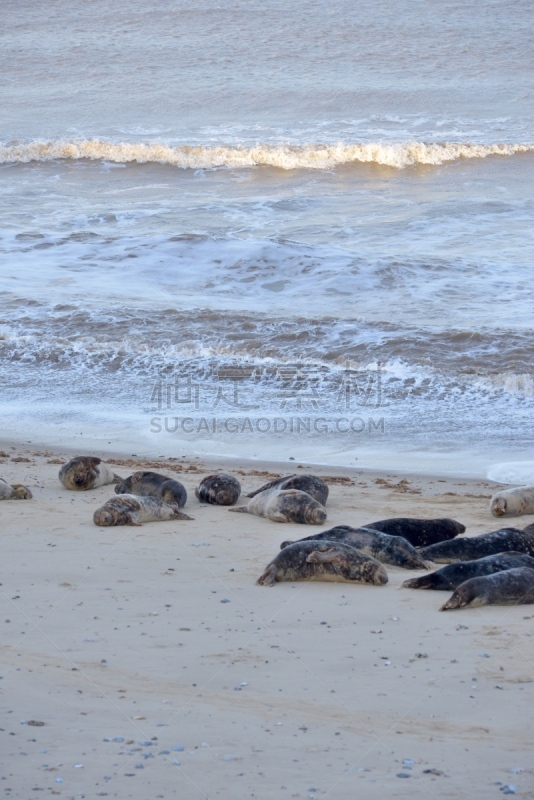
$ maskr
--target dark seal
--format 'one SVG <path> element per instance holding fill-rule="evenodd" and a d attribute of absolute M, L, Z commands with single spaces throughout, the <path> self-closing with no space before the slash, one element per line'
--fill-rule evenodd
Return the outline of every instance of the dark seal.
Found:
<path fill-rule="evenodd" d="M 388 580 L 387 572 L 380 562 L 348 545 L 337 542 L 318 541 L 298 541 L 281 550 L 269 564 L 256 583 L 271 586 L 280 581 L 330 581 L 364 583 L 378 585 L 386 584 Z"/>
<path fill-rule="evenodd" d="M 293 522 L 303 524 L 323 524 L 327 516 L 326 510 L 317 500 L 306 493 L 295 489 L 281 490 L 271 489 L 259 493 L 249 500 L 247 506 L 229 509 L 228 511 L 254 514 L 278 522 Z"/>
<path fill-rule="evenodd" d="M 298 541 L 320 541 L 325 540 L 339 542 L 352 546 L 383 563 L 407 569 L 427 569 L 425 562 L 416 549 L 406 540 L 401 537 L 393 536 L 369 529 L 363 528 L 353 528 L 349 526 L 337 526 L 329 530 L 303 538 Z M 282 549 L 294 543 L 290 541 L 286 541 L 279 545 Z"/>
<path fill-rule="evenodd" d="M 520 567 L 499 572 L 488 576 L 472 578 L 459 585 L 452 595 L 440 609 L 440 611 L 487 605 L 517 605 L 534 603 L 534 570 L 526 567 Z"/>
<path fill-rule="evenodd" d="M 176 505 L 181 508 L 185 505 L 187 498 L 187 493 L 185 488 L 179 481 L 154 472 L 146 471 L 138 471 L 119 483 L 115 488 L 116 494 L 134 494 L 140 496 L 154 497 L 172 505 Z"/>
<path fill-rule="evenodd" d="M 215 505 L 228 506 L 232 505 L 237 502 L 241 492 L 241 486 L 238 480 L 232 475 L 225 473 L 217 473 L 204 478 L 195 490 L 196 497 L 202 502 Z"/>
<path fill-rule="evenodd" d="M 457 521 L 449 518 L 427 520 L 415 518 L 391 518 L 367 524 L 363 527 L 374 529 L 393 536 L 401 536 L 416 547 L 424 547 L 435 543 L 453 539 L 459 534 L 464 533 L 466 529 L 464 525 Z"/>
<path fill-rule="evenodd" d="M 248 493 L 247 497 L 251 498 L 264 491 L 275 489 L 283 490 L 288 489 L 295 489 L 306 492 L 325 507 L 329 493 L 328 487 L 324 480 L 319 477 L 308 474 L 294 474 L 271 481 L 255 491 Z"/>
<path fill-rule="evenodd" d="M 459 562 L 445 566 L 436 571 L 420 577 L 407 580 L 401 585 L 406 588 L 453 591 L 462 583 L 472 578 L 485 576 L 510 569 L 521 567 L 528 567 L 534 569 L 534 557 L 524 553 L 512 552 L 503 552 L 498 554 L 488 556 L 472 561 Z"/>
<path fill-rule="evenodd" d="M 511 551 L 526 553 L 534 556 L 534 534 L 530 534 L 515 528 L 504 528 L 499 530 L 476 536 L 438 543 L 419 550 L 423 558 L 438 563 L 453 563 L 463 561 L 475 560 L 490 555 Z"/>

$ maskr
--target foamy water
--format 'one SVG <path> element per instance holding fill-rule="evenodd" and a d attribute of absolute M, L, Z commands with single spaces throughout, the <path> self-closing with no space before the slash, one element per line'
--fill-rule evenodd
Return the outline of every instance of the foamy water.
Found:
<path fill-rule="evenodd" d="M 533 118 L 528 82 L 527 3 L 446 5 L 423 19 L 410 2 L 387 7 L 337 0 L 327 10 L 317 3 L 236 3 L 221 8 L 177 3 L 148 10 L 139 2 L 97 2 L 28 10 L 20 19 L 15 6 L 7 8 L 6 45 L 0 55 L 5 101 L 0 129 L 1 277 L 0 349 L 5 389 L 3 421 L 10 435 L 63 440 L 76 436 L 101 448 L 116 441 L 136 452 L 199 452 L 344 464 L 441 469 L 520 476 L 522 462 L 531 460 L 534 379 L 532 374 Z"/>

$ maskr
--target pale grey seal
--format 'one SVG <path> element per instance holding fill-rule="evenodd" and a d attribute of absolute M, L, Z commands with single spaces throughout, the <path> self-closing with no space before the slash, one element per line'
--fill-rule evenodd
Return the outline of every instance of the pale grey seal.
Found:
<path fill-rule="evenodd" d="M 326 540 L 340 542 L 352 546 L 382 562 L 391 565 L 408 569 L 427 569 L 425 562 L 416 549 L 406 540 L 401 537 L 388 535 L 371 529 L 363 528 L 354 528 L 347 526 L 337 526 L 329 530 L 303 538 L 298 541 L 319 541 Z M 286 541 L 279 545 L 282 549 L 295 542 Z"/>
<path fill-rule="evenodd" d="M 33 495 L 29 488 L 21 484 L 16 484 L 10 485 L 2 478 L 0 478 L 0 500 L 15 499 L 32 499 Z"/>
<path fill-rule="evenodd" d="M 397 518 L 391 518 L 367 524 L 361 527 L 374 529 L 390 535 L 403 537 L 415 547 L 424 547 L 435 543 L 452 539 L 466 530 L 465 526 L 455 520 L 447 518 L 439 519 Z"/>
<path fill-rule="evenodd" d="M 155 497 L 166 503 L 177 506 L 181 508 L 185 505 L 187 498 L 187 493 L 185 487 L 177 480 L 149 471 L 138 471 L 119 483 L 115 488 L 115 493 L 120 494 L 134 494 L 134 495 Z"/>
<path fill-rule="evenodd" d="M 114 473 L 100 458 L 88 456 L 80 456 L 72 459 L 61 467 L 59 471 L 59 480 L 66 489 L 72 490 L 83 491 L 109 484 L 118 482 L 123 479 Z"/>
<path fill-rule="evenodd" d="M 419 550 L 423 558 L 438 563 L 453 563 L 461 561 L 475 560 L 486 556 L 509 551 L 523 552 L 534 556 L 534 534 L 530 534 L 515 528 L 504 528 L 499 530 L 476 536 L 437 543 Z"/>
<path fill-rule="evenodd" d="M 262 516 L 277 522 L 292 522 L 306 524 L 323 524 L 327 516 L 326 511 L 322 505 L 307 493 L 295 489 L 281 490 L 272 489 L 261 492 L 251 499 L 246 506 L 230 509 L 228 511 L 254 514 L 258 516 Z"/>
<path fill-rule="evenodd" d="M 522 487 L 501 490 L 492 496 L 490 503 L 490 510 L 493 515 L 497 517 L 505 517 L 518 516 L 528 514 L 534 514 L 534 486 L 526 486 Z"/>
<path fill-rule="evenodd" d="M 215 505 L 229 506 L 237 502 L 241 492 L 241 486 L 238 480 L 232 475 L 225 473 L 217 473 L 212 475 L 206 476 L 195 490 L 196 497 L 202 502 Z"/>
<path fill-rule="evenodd" d="M 337 542 L 319 541 L 298 541 L 281 550 L 269 564 L 258 580 L 257 584 L 271 586 L 280 581 L 343 581 L 381 585 L 387 583 L 388 579 L 386 569 L 380 562 L 348 545 Z"/>
<path fill-rule="evenodd" d="M 501 605 L 514 605 L 534 603 L 534 570 L 527 567 L 520 567 L 503 571 L 486 576 L 473 578 L 464 582 L 457 587 L 453 594 L 439 610 L 443 611 L 462 608 L 496 604 Z"/>
<path fill-rule="evenodd" d="M 172 519 L 189 520 L 193 519 L 179 510 L 177 506 L 172 506 L 154 497 L 138 496 L 131 494 L 121 494 L 110 499 L 100 508 L 95 511 L 93 518 L 94 524 L 101 527 L 108 526 L 130 525 L 139 526 L 144 522 L 173 520 Z"/>
<path fill-rule="evenodd" d="M 529 567 L 534 569 L 534 557 L 524 553 L 510 551 L 488 556 L 471 561 L 459 562 L 445 566 L 436 571 L 420 577 L 407 580 L 401 585 L 405 588 L 440 590 L 452 591 L 465 581 L 475 577 L 483 577 L 498 572 L 519 567 Z"/>
<path fill-rule="evenodd" d="M 328 485 L 320 477 L 308 474 L 294 474 L 276 479 L 264 485 L 260 488 L 247 494 L 250 499 L 259 493 L 273 489 L 283 490 L 288 489 L 295 489 L 306 492 L 325 507 L 329 493 Z"/>

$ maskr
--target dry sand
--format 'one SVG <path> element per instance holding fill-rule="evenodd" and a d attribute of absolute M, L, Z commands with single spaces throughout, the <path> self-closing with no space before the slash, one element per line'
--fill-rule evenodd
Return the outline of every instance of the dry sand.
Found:
<path fill-rule="evenodd" d="M 329 478 L 328 524 L 322 528 L 280 523 L 199 504 L 193 493 L 202 476 L 220 465 L 234 473 L 247 491 L 280 474 L 298 470 L 298 465 L 221 464 L 190 460 L 107 459 L 124 477 L 139 468 L 157 469 L 181 479 L 189 493 L 186 509 L 195 521 L 156 522 L 137 527 L 99 529 L 92 523 L 92 512 L 113 494 L 113 486 L 80 493 L 65 491 L 57 479 L 58 466 L 72 456 L 30 446 L 4 445 L 0 474 L 9 481 L 30 485 L 34 500 L 2 502 L 2 648 L 0 669 L 3 713 L 1 795 L 22 800 L 44 796 L 200 800 L 204 798 L 333 798 L 497 798 L 517 787 L 517 796 L 534 798 L 534 741 L 531 706 L 534 675 L 533 606 L 493 607 L 444 613 L 437 610 L 449 593 L 398 589 L 403 580 L 418 573 L 387 567 L 391 582 L 383 587 L 328 583 L 283 583 L 269 589 L 254 584 L 283 539 L 301 537 L 337 524 L 357 525 L 392 516 L 453 517 L 467 525 L 468 535 L 502 527 L 489 513 L 488 502 L 495 484 L 488 481 L 396 475 L 328 468 L 313 470 Z M 532 515 L 508 521 L 520 528 L 534 521 Z"/>

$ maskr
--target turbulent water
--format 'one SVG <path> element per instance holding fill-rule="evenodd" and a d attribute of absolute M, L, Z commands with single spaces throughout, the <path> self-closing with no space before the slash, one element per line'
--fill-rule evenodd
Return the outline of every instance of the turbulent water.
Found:
<path fill-rule="evenodd" d="M 534 399 L 532 308 L 534 142 L 530 45 L 532 6 L 526 2 L 425 3 L 367 4 L 358 0 L 206 3 L 162 2 L 149 9 L 138 0 L 46 5 L 8 0 L 4 7 L 0 140 L 0 345 L 5 435 L 64 443 L 75 437 L 89 447 L 127 446 L 132 452 L 211 453 L 344 464 L 445 469 L 518 476 L 526 471 L 495 468 L 496 463 L 531 461 Z"/>

